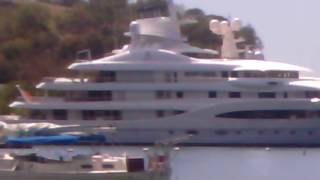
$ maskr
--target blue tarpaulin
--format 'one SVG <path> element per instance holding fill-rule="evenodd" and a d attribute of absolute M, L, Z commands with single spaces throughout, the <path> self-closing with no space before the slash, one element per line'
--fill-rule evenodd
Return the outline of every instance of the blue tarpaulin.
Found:
<path fill-rule="evenodd" d="M 65 145 L 79 143 L 84 142 L 89 143 L 87 142 L 97 143 L 101 143 L 106 142 L 106 139 L 104 135 L 94 135 L 82 136 L 64 135 L 60 135 L 58 136 L 40 136 L 20 137 L 8 137 L 5 142 L 5 144 L 10 145 L 58 145 Z"/>

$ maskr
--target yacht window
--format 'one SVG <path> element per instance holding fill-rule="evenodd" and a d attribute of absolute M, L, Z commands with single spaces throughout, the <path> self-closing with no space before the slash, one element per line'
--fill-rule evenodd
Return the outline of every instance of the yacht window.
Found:
<path fill-rule="evenodd" d="M 203 72 L 202 75 L 204 77 L 216 77 L 217 76 L 216 72 Z"/>
<path fill-rule="evenodd" d="M 88 91 L 88 100 L 97 101 L 103 101 L 108 100 L 108 101 L 112 100 L 112 92 L 110 91 Z"/>
<path fill-rule="evenodd" d="M 171 95 L 170 91 L 157 91 L 156 94 L 156 98 L 161 99 L 168 99 L 172 96 Z"/>
<path fill-rule="evenodd" d="M 192 129 L 189 130 L 188 131 L 187 129 L 186 134 L 191 135 L 198 135 L 199 133 L 199 131 Z"/>
<path fill-rule="evenodd" d="M 114 120 L 121 120 L 122 119 L 122 115 L 121 111 L 113 111 L 113 116 Z"/>
<path fill-rule="evenodd" d="M 114 110 L 115 111 L 101 110 L 85 110 L 81 112 L 83 113 L 82 114 L 83 120 L 115 120 L 120 120 L 122 119 L 122 115 L 120 111 Z"/>
<path fill-rule="evenodd" d="M 174 72 L 174 82 L 178 82 L 178 73 L 176 72 Z"/>
<path fill-rule="evenodd" d="M 95 111 L 91 110 L 85 110 L 81 112 L 83 113 L 82 114 L 83 120 L 95 120 L 96 119 L 96 115 Z"/>
<path fill-rule="evenodd" d="M 184 73 L 186 77 L 191 77 L 198 76 L 199 73 L 197 72 L 186 72 Z"/>
<path fill-rule="evenodd" d="M 232 71 L 231 73 L 231 77 L 239 77 L 239 75 L 237 71 Z"/>
<path fill-rule="evenodd" d="M 222 71 L 221 76 L 224 78 L 228 78 L 229 77 L 229 73 L 226 71 Z"/>
<path fill-rule="evenodd" d="M 286 92 L 284 92 L 283 95 L 284 98 L 288 98 L 288 93 Z"/>
<path fill-rule="evenodd" d="M 208 95 L 210 99 L 211 98 L 216 98 L 217 97 L 217 93 L 214 91 L 209 91 Z"/>
<path fill-rule="evenodd" d="M 114 165 L 112 164 L 104 164 L 101 166 L 105 169 L 114 169 Z"/>
<path fill-rule="evenodd" d="M 67 111 L 65 110 L 53 110 L 53 119 L 56 120 L 67 120 Z"/>
<path fill-rule="evenodd" d="M 218 135 L 227 135 L 228 133 L 228 131 L 223 129 L 217 129 L 219 130 L 215 130 L 214 133 Z"/>
<path fill-rule="evenodd" d="M 289 78 L 293 78 L 298 79 L 299 77 L 299 72 L 291 71 L 293 72 L 290 72 Z"/>
<path fill-rule="evenodd" d="M 267 71 L 266 74 L 267 72 L 267 77 L 274 78 L 283 78 L 283 72 L 279 71 Z"/>
<path fill-rule="evenodd" d="M 83 169 L 92 169 L 94 167 L 90 164 L 82 164 L 81 167 Z"/>
<path fill-rule="evenodd" d="M 229 92 L 229 97 L 232 98 L 241 98 L 241 93 L 239 92 Z"/>
<path fill-rule="evenodd" d="M 217 73 L 215 72 L 185 72 L 185 76 L 188 77 L 201 77 L 208 78 L 217 77 Z"/>
<path fill-rule="evenodd" d="M 274 134 L 279 134 L 281 132 L 278 130 L 274 130 Z"/>
<path fill-rule="evenodd" d="M 290 132 L 291 135 L 295 135 L 296 133 L 296 131 L 292 130 Z"/>
<path fill-rule="evenodd" d="M 96 82 L 114 82 L 116 79 L 116 73 L 113 71 L 100 71 L 97 77 Z"/>
<path fill-rule="evenodd" d="M 189 57 L 190 57 L 202 59 L 211 59 L 215 58 L 215 55 L 207 53 L 195 53 L 189 52 L 185 52 L 181 54 Z"/>
<path fill-rule="evenodd" d="M 320 96 L 320 92 L 316 91 L 306 91 L 305 93 L 305 97 L 308 98 L 319 98 Z"/>
<path fill-rule="evenodd" d="M 295 71 L 268 71 L 266 72 L 267 76 L 267 77 L 276 78 L 299 78 L 299 72 Z"/>
<path fill-rule="evenodd" d="M 183 92 L 179 91 L 180 92 L 176 92 L 176 97 L 179 98 L 183 98 L 184 96 Z"/>
<path fill-rule="evenodd" d="M 164 111 L 160 110 L 156 112 L 157 116 L 157 117 L 162 118 L 160 117 L 164 117 Z"/>
<path fill-rule="evenodd" d="M 180 110 L 176 110 L 172 112 L 174 113 L 172 114 L 177 115 L 185 113 L 185 111 Z"/>
<path fill-rule="evenodd" d="M 266 76 L 264 72 L 260 71 L 243 71 L 243 76 L 247 78 L 261 78 Z"/>
<path fill-rule="evenodd" d="M 258 97 L 261 98 L 275 98 L 276 96 L 277 95 L 273 92 L 260 92 L 259 94 L 258 92 Z"/>
<path fill-rule="evenodd" d="M 310 113 L 304 110 L 254 110 L 252 111 L 237 111 L 225 113 L 217 115 L 217 117 L 227 118 L 246 119 L 297 119 L 306 118 Z M 313 116 L 315 116 L 315 113 L 313 113 Z"/>
<path fill-rule="evenodd" d="M 174 73 L 170 72 L 166 72 L 165 75 L 165 82 L 171 83 L 169 82 L 174 82 Z"/>
<path fill-rule="evenodd" d="M 35 110 L 31 110 L 33 111 L 30 111 L 30 118 L 32 119 L 43 120 L 47 118 L 47 114 L 46 111 Z"/>

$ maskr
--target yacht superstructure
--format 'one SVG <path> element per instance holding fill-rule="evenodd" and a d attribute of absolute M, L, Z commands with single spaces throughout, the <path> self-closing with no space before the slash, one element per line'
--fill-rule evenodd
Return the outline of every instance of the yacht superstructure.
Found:
<path fill-rule="evenodd" d="M 31 100 L 13 102 L 9 107 L 29 110 L 29 117 L 21 117 L 18 122 L 48 122 L 63 125 L 77 124 L 116 127 L 117 131 L 108 134 L 110 143 L 135 144 L 146 144 L 172 135 L 183 134 L 192 134 L 197 135 L 184 144 L 320 144 L 320 99 L 320 82 L 318 78 L 304 78 L 301 74 L 311 70 L 298 66 L 284 63 L 254 59 L 237 59 L 234 53 L 229 53 L 227 57 L 219 58 L 216 51 L 194 47 L 184 42 L 175 18 L 166 17 L 158 17 L 137 20 L 131 23 L 130 30 L 131 43 L 120 50 L 116 50 L 110 55 L 101 59 L 76 61 L 67 68 L 78 73 L 78 77 L 72 78 L 46 78 L 36 86 L 45 92 L 43 97 L 36 97 Z M 213 31 L 217 33 L 217 23 L 215 20 L 210 26 Z M 225 31 L 225 27 L 229 23 L 222 22 L 221 32 Z M 227 52 L 231 49 L 222 47 Z"/>

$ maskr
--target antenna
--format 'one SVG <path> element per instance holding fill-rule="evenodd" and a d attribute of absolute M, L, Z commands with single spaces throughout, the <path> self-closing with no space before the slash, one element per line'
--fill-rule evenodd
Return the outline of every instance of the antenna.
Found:
<path fill-rule="evenodd" d="M 221 54 L 222 58 L 232 59 L 236 59 L 240 57 L 239 54 L 242 51 L 237 48 L 237 43 L 238 43 L 244 40 L 242 39 L 236 39 L 234 35 L 234 32 L 240 30 L 242 25 L 241 26 L 241 21 L 237 18 L 236 18 L 231 21 L 223 21 L 221 22 L 217 20 L 211 20 L 209 26 L 210 29 L 213 33 L 221 35 L 223 38 L 223 44 L 221 50 Z"/>

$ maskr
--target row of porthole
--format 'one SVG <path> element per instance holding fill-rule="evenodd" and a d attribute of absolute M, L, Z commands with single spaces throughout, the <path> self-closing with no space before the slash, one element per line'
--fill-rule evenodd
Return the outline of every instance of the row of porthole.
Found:
<path fill-rule="evenodd" d="M 288 133 L 292 135 L 294 135 L 298 133 L 296 130 L 284 131 L 278 130 L 274 130 L 273 133 L 275 134 Z M 222 130 L 217 130 L 213 131 L 214 134 L 219 135 L 227 135 L 232 132 L 226 130 L 220 129 Z M 195 130 L 188 130 L 187 129 L 186 134 L 195 135 L 199 134 L 199 131 Z M 256 132 L 260 135 L 263 135 L 267 133 L 270 133 L 270 131 L 263 130 L 259 130 Z M 238 135 L 240 135 L 244 133 L 245 131 L 238 130 L 236 131 L 231 131 Z M 314 131 L 310 130 L 306 131 L 305 132 L 309 135 L 313 135 L 314 133 Z M 169 132 L 171 135 L 174 134 L 174 131 L 169 131 Z M 299 132 L 301 132 L 300 130 Z"/>

